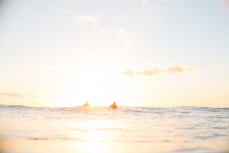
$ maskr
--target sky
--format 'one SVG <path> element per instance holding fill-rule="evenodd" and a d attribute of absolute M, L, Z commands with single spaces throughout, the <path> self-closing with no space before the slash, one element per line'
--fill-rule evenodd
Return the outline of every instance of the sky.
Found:
<path fill-rule="evenodd" d="M 11 105 L 20 105 L 44 107 L 53 107 L 76 106 L 82 105 L 86 100 L 93 106 L 108 106 L 114 101 L 120 106 L 172 107 L 181 106 L 229 107 L 229 2 L 224 0 L 104 0 L 15 0 L 1 0 L 0 5 L 0 104 Z"/>

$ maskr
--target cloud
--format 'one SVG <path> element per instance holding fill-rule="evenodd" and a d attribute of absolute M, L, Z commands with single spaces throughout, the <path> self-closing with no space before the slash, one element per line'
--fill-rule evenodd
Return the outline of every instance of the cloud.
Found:
<path fill-rule="evenodd" d="M 178 65 L 175 65 L 167 69 L 167 73 L 178 73 L 185 72 L 185 69 Z"/>
<path fill-rule="evenodd" d="M 131 70 L 126 70 L 128 71 L 125 71 L 121 74 L 123 75 L 130 76 L 134 76 L 135 74 L 135 72 Z"/>
<path fill-rule="evenodd" d="M 147 5 L 149 2 L 149 0 L 141 0 L 141 6 Z"/>
<path fill-rule="evenodd" d="M 14 93 L 0 93 L 0 96 L 3 97 L 17 98 L 21 98 L 30 97 L 36 97 L 38 96 L 28 94 Z"/>
<path fill-rule="evenodd" d="M 130 44 L 129 38 L 128 37 L 128 33 L 126 29 L 127 28 L 121 27 L 117 29 L 116 34 L 117 38 L 121 40 L 123 44 L 123 45 L 127 45 Z"/>
<path fill-rule="evenodd" d="M 174 65 L 165 69 L 159 68 L 150 68 L 139 71 L 127 70 L 122 73 L 122 75 L 129 76 L 153 76 L 166 75 L 178 73 L 182 73 L 192 70 L 192 68 L 186 68 L 182 67 L 179 65 Z"/>
<path fill-rule="evenodd" d="M 137 73 L 139 75 L 149 76 L 160 75 L 162 74 L 162 70 L 157 68 L 152 68 L 154 69 L 146 69 L 142 71 Z"/>
<path fill-rule="evenodd" d="M 141 6 L 144 6 L 149 4 L 150 2 L 150 0 L 141 0 Z M 167 0 L 159 0 L 155 2 L 164 2 L 165 3 L 169 1 Z"/>
<path fill-rule="evenodd" d="M 59 14 L 64 15 L 73 14 L 74 12 L 74 10 L 67 9 L 63 9 L 57 8 L 54 10 Z"/>
<path fill-rule="evenodd" d="M 96 26 L 97 24 L 98 26 L 99 22 L 97 18 L 93 16 L 89 15 L 83 15 L 79 16 L 75 16 L 75 19 L 76 23 L 81 24 L 86 23 L 90 23 Z"/>

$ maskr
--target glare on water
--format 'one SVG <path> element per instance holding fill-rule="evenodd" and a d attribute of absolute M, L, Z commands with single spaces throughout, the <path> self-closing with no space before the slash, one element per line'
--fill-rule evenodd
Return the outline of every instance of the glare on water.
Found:
<path fill-rule="evenodd" d="M 117 152 L 122 153 L 136 153 L 161 152 L 165 153 L 176 152 L 220 152 L 224 153 L 228 151 L 227 143 L 229 142 L 229 124 L 228 120 L 229 116 L 228 109 L 200 108 L 160 108 L 121 107 L 117 110 L 110 110 L 104 107 L 98 108 L 89 108 L 87 109 L 79 107 L 67 108 L 49 108 L 11 107 L 2 107 L 0 109 L 0 120 L 1 124 L 0 129 L 0 149 L 4 149 L 2 153 L 28 153 L 32 152 L 39 153 L 53 152 L 60 153 L 97 153 L 113 153 Z"/>

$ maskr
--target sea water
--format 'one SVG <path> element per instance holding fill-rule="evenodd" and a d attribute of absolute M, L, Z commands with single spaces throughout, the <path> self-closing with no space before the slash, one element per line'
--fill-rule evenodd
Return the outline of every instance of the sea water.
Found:
<path fill-rule="evenodd" d="M 178 153 L 182 152 L 187 153 L 229 153 L 229 108 L 186 107 L 160 108 L 138 107 L 119 107 L 116 111 L 105 107 L 79 107 L 57 108 L 14 106 L 0 105 L 0 153 L 49 153 L 53 152 L 58 153 L 155 153 Z"/>

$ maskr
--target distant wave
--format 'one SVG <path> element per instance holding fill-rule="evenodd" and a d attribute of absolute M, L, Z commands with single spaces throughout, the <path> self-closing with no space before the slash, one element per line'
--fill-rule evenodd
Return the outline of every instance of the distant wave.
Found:
<path fill-rule="evenodd" d="M 141 107 L 123 106 L 118 106 L 120 107 L 116 110 L 115 111 L 129 112 L 138 113 L 158 113 L 173 112 L 188 113 L 191 111 L 209 111 L 213 112 L 222 111 L 229 111 L 229 107 L 221 108 L 204 107 L 190 106 L 169 107 Z M 95 112 L 104 111 L 111 110 L 107 107 L 103 106 L 96 106 L 86 107 L 82 106 L 64 107 L 36 107 L 20 105 L 6 105 L 0 104 L 0 108 L 10 109 L 21 110 L 37 110 L 62 111 L 67 112 L 65 111 L 74 112 L 90 111 L 92 112 L 97 111 Z"/>

